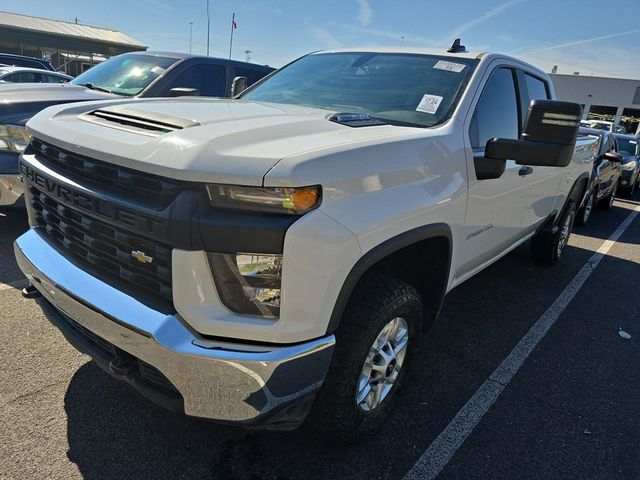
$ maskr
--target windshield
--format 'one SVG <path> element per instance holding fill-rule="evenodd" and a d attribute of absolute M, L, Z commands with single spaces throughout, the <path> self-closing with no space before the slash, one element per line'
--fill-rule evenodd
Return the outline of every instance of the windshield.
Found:
<path fill-rule="evenodd" d="M 620 137 L 617 137 L 618 145 L 618 153 L 625 153 L 633 156 L 638 155 L 638 140 L 636 139 Z"/>
<path fill-rule="evenodd" d="M 331 53 L 306 56 L 277 72 L 241 97 L 247 100 L 309 106 L 344 113 L 356 113 L 367 114 L 391 124 L 430 127 L 446 121 L 453 111 L 476 65 L 476 60 L 457 58 L 409 54 L 351 53 Z"/>
<path fill-rule="evenodd" d="M 127 96 L 135 96 L 142 92 L 147 86 L 167 69 L 179 60 L 175 58 L 159 57 L 148 55 L 137 54 L 114 57 L 91 68 L 70 82 L 74 84 L 86 86 L 99 90 L 105 90 L 115 94 Z"/>

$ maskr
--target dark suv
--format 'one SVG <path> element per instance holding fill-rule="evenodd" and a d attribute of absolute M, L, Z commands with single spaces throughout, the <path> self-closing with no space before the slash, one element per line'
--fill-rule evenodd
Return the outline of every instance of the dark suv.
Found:
<path fill-rule="evenodd" d="M 0 53 L 0 64 L 11 66 L 17 66 L 41 69 L 52 71 L 56 71 L 52 65 L 49 61 L 42 59 L 20 55 L 10 54 L 4 53 Z"/>
<path fill-rule="evenodd" d="M 607 210 L 611 209 L 621 180 L 621 164 L 622 158 L 618 153 L 618 144 L 614 134 L 603 130 L 588 128 L 579 128 L 580 135 L 586 135 L 599 137 L 599 147 L 594 159 L 594 166 L 592 171 L 590 184 L 584 203 L 577 213 L 575 222 L 579 225 L 586 225 L 590 218 L 596 204 Z"/>
<path fill-rule="evenodd" d="M 215 97 L 227 97 L 231 95 L 233 82 L 236 77 L 246 77 L 245 85 L 249 86 L 273 71 L 272 67 L 217 58 L 184 54 L 153 52 L 134 52 L 117 56 L 91 68 L 71 81 L 63 84 L 5 84 L 0 86 L 0 206 L 15 206 L 22 199 L 22 187 L 18 172 L 18 156 L 28 144 L 29 135 L 24 126 L 31 117 L 45 108 L 56 104 L 92 100 L 106 100 L 125 97 L 139 98 L 195 95 Z"/>

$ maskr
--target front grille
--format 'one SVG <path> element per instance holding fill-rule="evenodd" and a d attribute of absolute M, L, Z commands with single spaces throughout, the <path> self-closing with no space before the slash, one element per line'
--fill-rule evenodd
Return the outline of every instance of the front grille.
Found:
<path fill-rule="evenodd" d="M 89 188 L 97 187 L 104 191 L 126 199 L 136 200 L 148 207 L 159 209 L 165 209 L 186 186 L 185 182 L 155 175 L 89 158 L 54 146 L 33 138 L 25 154 L 33 153 L 46 165 L 53 170 Z"/>
<path fill-rule="evenodd" d="M 112 225 L 64 205 L 46 194 L 31 183 L 29 190 L 31 197 L 30 205 L 35 223 L 53 244 L 57 246 L 67 258 L 79 265 L 96 277 L 147 304 L 167 313 L 173 313 L 171 273 L 171 248 Z M 142 263 L 131 256 L 134 251 L 142 252 L 153 260 L 148 263 Z"/>

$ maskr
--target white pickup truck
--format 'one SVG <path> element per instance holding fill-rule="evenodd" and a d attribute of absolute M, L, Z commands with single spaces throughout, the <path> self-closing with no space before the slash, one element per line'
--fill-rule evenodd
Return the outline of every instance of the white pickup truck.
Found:
<path fill-rule="evenodd" d="M 35 116 L 27 125 L 33 140 L 20 159 L 31 229 L 14 242 L 18 263 L 33 285 L 27 291 L 76 348 L 91 355 L 102 368 L 168 409 L 227 423 L 285 429 L 299 425 L 305 419 L 343 439 L 373 431 L 387 414 L 416 354 L 418 339 L 439 313 L 446 293 L 529 239 L 536 259 L 552 264 L 560 258 L 586 190 L 597 140 L 577 137 L 581 106 L 554 100 L 553 84 L 545 73 L 512 57 L 453 49 L 448 52 L 378 48 L 314 53 L 297 60 L 232 99 L 180 98 L 78 103 L 51 107 Z"/>

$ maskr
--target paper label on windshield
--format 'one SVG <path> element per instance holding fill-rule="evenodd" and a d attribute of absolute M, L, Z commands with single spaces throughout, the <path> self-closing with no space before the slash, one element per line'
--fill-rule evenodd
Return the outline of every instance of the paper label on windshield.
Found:
<path fill-rule="evenodd" d="M 444 61 L 441 60 L 436 63 L 433 68 L 448 71 L 459 73 L 466 67 L 466 65 L 452 62 Z"/>
<path fill-rule="evenodd" d="M 425 94 L 422 99 L 418 106 L 416 107 L 416 111 L 431 114 L 435 114 L 437 111 L 443 99 L 443 97 L 435 95 Z"/>

